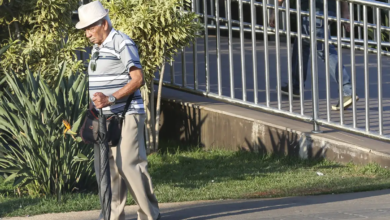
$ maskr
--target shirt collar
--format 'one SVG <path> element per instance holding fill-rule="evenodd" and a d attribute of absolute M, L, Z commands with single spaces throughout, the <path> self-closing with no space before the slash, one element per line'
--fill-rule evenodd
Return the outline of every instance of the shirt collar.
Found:
<path fill-rule="evenodd" d="M 113 40 L 113 36 L 118 32 L 113 28 L 112 28 L 109 34 L 102 44 L 101 43 L 100 48 L 104 45 Z M 95 48 L 99 48 L 99 45 L 95 44 Z"/>

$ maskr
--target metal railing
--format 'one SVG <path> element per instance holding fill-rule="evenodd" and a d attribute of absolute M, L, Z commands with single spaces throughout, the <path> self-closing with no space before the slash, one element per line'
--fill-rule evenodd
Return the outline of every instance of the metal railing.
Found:
<path fill-rule="evenodd" d="M 390 140 L 390 125 L 388 130 L 384 128 L 383 83 L 383 71 L 384 59 L 390 55 L 386 48 L 390 46 L 389 37 L 382 41 L 382 36 L 390 36 L 390 26 L 383 21 L 384 12 L 390 17 L 390 4 L 368 0 L 347 0 L 350 10 L 350 19 L 341 18 L 341 0 L 337 1 L 336 17 L 329 16 L 327 8 L 328 0 L 324 0 L 324 14 L 316 14 L 315 1 L 311 0 L 309 12 L 301 10 L 301 0 L 296 0 L 296 9 L 291 8 L 289 0 L 281 6 L 275 7 L 271 4 L 250 0 L 192 0 L 192 11 L 198 13 L 204 28 L 203 37 L 194 42 L 191 49 L 184 47 L 180 57 L 170 63 L 170 76 L 163 80 L 165 86 L 237 104 L 264 110 L 269 112 L 288 116 L 313 123 L 313 132 L 320 132 L 320 125 L 353 132 L 384 140 Z M 325 45 L 335 45 L 338 54 L 337 63 L 344 64 L 346 56 L 350 56 L 349 60 L 352 92 L 352 111 L 341 109 L 337 112 L 331 110 L 331 101 L 343 102 L 343 74 L 338 74 L 338 98 L 332 98 L 330 67 L 330 52 L 328 46 L 324 46 L 325 82 L 318 83 L 317 42 L 321 42 Z M 309 99 L 305 98 L 305 91 L 303 72 L 303 61 L 302 40 L 310 39 L 310 53 L 317 55 L 310 58 L 311 70 L 311 86 Z M 293 98 L 293 85 L 291 53 L 292 49 L 291 37 L 297 37 L 298 53 L 299 87 L 299 102 Z M 330 26 L 324 25 L 324 37 L 316 37 L 316 19 L 321 19 L 328 25 L 328 21 L 336 22 L 337 36 L 329 36 Z M 296 19 L 297 32 L 291 31 L 291 15 L 297 18 L 308 17 L 310 22 L 310 35 L 302 33 L 302 19 Z M 282 74 L 287 64 L 288 89 L 288 101 L 282 95 Z M 275 15 L 275 29 L 269 26 L 268 22 L 271 9 L 277 16 L 281 12 L 282 21 Z M 377 99 L 369 98 L 373 87 L 369 81 L 375 74 L 377 78 L 374 87 Z M 359 95 L 365 106 L 357 108 L 356 94 L 358 89 L 365 92 Z M 370 73 L 370 58 L 375 61 L 377 73 Z M 350 38 L 342 27 L 344 23 L 350 25 Z M 364 90 L 360 79 L 357 86 L 357 77 L 363 78 L 364 74 Z M 319 93 L 323 94 L 322 86 L 325 85 L 325 97 L 320 98 Z M 373 17 L 370 23 L 368 20 L 369 8 Z M 338 73 L 343 72 L 343 65 L 338 65 Z M 362 72 L 356 73 L 362 63 L 364 67 Z M 356 63 L 356 59 L 363 57 L 364 62 Z M 276 90 L 272 90 L 271 83 L 276 83 Z M 257 16 L 256 12 L 261 12 L 263 16 Z M 373 32 L 370 40 L 368 32 Z M 284 64 L 282 59 L 288 59 Z M 225 12 L 220 14 L 221 8 Z M 239 18 L 234 20 L 233 15 Z"/>

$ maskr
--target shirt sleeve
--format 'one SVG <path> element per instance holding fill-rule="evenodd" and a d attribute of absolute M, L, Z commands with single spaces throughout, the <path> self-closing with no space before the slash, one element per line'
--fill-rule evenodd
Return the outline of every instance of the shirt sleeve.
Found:
<path fill-rule="evenodd" d="M 121 44 L 119 48 L 120 57 L 122 62 L 125 67 L 127 72 L 129 72 L 131 67 L 135 66 L 136 67 L 140 69 L 142 69 L 138 52 L 138 49 L 133 41 L 129 39 L 125 39 Z"/>

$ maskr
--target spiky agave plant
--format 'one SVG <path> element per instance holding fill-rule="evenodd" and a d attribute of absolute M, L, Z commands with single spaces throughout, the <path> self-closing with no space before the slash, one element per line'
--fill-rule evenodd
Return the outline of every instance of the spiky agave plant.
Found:
<path fill-rule="evenodd" d="M 73 75 L 69 77 L 64 77 L 66 63 L 62 64 L 55 83 L 50 87 L 36 73 L 36 76 L 27 69 L 26 73 L 28 77 L 22 81 L 16 77 L 15 73 L 4 71 L 7 87 L 0 98 L 0 171 L 7 175 L 6 181 L 13 181 L 15 187 L 26 190 L 31 195 L 55 194 L 60 201 L 62 192 L 71 191 L 75 188 L 88 188 L 96 184 L 93 169 L 93 148 L 82 143 L 80 138 L 76 138 L 64 133 L 72 134 L 77 133 L 85 115 L 88 102 L 86 80 L 84 74 Z"/>

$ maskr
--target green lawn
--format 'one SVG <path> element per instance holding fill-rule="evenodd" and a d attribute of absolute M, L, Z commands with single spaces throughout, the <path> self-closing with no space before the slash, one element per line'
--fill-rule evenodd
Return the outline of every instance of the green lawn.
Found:
<path fill-rule="evenodd" d="M 390 170 L 384 169 L 376 165 L 358 166 L 350 164 L 342 165 L 327 161 L 309 161 L 286 157 L 267 156 L 246 152 L 236 152 L 219 150 L 211 151 L 200 150 L 180 151 L 171 149 L 158 154 L 149 155 L 150 166 L 149 170 L 153 179 L 156 195 L 160 202 L 173 202 L 203 200 L 212 200 L 242 198 L 280 197 L 289 196 L 360 191 L 390 188 Z M 38 198 L 31 198 L 25 197 L 19 198 L 15 196 L 11 187 L 0 182 L 0 217 L 33 215 L 42 213 L 75 211 L 99 209 L 98 197 L 95 193 L 78 193 L 63 195 L 63 202 L 58 204 L 54 197 Z M 134 204 L 130 197 L 127 204 Z M 316 172 L 322 172 L 324 176 L 319 176 Z"/>

